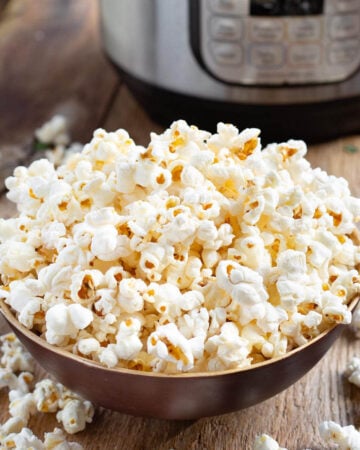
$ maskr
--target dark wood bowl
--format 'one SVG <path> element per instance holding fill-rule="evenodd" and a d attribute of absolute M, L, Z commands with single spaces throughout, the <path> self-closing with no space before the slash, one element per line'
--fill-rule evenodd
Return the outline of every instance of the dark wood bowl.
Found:
<path fill-rule="evenodd" d="M 308 372 L 327 352 L 345 326 L 335 324 L 305 345 L 293 350 L 281 357 L 255 364 L 248 368 L 209 373 L 200 373 L 172 375 L 144 372 L 125 369 L 111 369 L 51 345 L 19 323 L 7 305 L 0 300 L 0 309 L 9 325 L 26 348 L 46 371 L 66 386 L 99 406 L 133 415 L 172 419 L 186 420 L 222 414 L 245 408 L 263 401 L 284 390 Z M 358 297 L 349 304 L 349 309 L 353 311 L 358 301 Z"/>

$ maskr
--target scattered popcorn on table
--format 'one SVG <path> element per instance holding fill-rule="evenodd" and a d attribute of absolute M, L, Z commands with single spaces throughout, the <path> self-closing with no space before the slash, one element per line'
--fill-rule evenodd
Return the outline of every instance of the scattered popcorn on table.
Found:
<path fill-rule="evenodd" d="M 13 333 L 8 333 L 0 337 L 0 351 L 1 355 L 0 362 L 1 366 L 13 372 L 24 371 L 33 372 L 34 368 L 34 361 L 30 354 L 24 348 L 20 342 Z"/>
<path fill-rule="evenodd" d="M 83 448 L 81 445 L 75 442 L 69 442 L 66 440 L 66 436 L 64 432 L 59 428 L 55 428 L 52 432 L 45 433 L 44 438 L 44 450 L 82 450 Z"/>
<path fill-rule="evenodd" d="M 352 357 L 350 361 L 347 364 L 344 374 L 347 378 L 350 383 L 354 384 L 359 387 L 360 387 L 360 358 L 356 357 Z"/>
<path fill-rule="evenodd" d="M 94 409 L 91 403 L 78 398 L 71 399 L 67 399 L 64 403 L 62 407 L 56 415 L 57 420 L 62 423 L 64 428 L 66 432 L 70 434 L 74 434 L 85 429 L 87 423 L 91 423 L 94 412 Z"/>
<path fill-rule="evenodd" d="M 48 144 L 60 144 L 65 145 L 69 144 L 70 140 L 68 132 L 67 122 L 65 117 L 61 115 L 55 115 L 50 120 L 45 123 L 39 128 L 35 130 L 35 135 L 38 140 L 43 143 Z"/>
<path fill-rule="evenodd" d="M 29 428 L 23 427 L 20 432 L 16 433 L 11 433 L 2 439 L 0 442 L 5 449 L 20 449 L 43 450 L 44 448 L 42 441 L 37 437 L 33 433 Z"/>
<path fill-rule="evenodd" d="M 109 133 L 99 128 L 80 153 L 71 154 L 57 167 L 45 159 L 36 161 L 27 168 L 19 166 L 6 181 L 9 199 L 18 204 L 18 218 L 0 220 L 0 295 L 16 314 L 19 321 L 52 344 L 111 367 L 120 367 L 168 373 L 211 371 L 238 368 L 281 355 L 308 342 L 335 323 L 349 323 L 352 317 L 346 305 L 360 292 L 360 280 L 356 268 L 360 261 L 360 250 L 355 238 L 360 212 L 360 200 L 352 197 L 346 181 L 312 168 L 306 158 L 306 144 L 294 140 L 261 148 L 258 129 L 246 129 L 240 133 L 234 125 L 219 123 L 216 134 L 212 135 L 180 120 L 160 135 L 152 133 L 148 147 L 136 145 L 124 129 Z M 64 123 L 56 118 L 36 134 L 45 142 L 64 142 Z"/>
<path fill-rule="evenodd" d="M 12 432 L 2 439 L 0 434 L 0 444 L 2 445 L 1 449 L 42 450 L 82 450 L 83 448 L 80 444 L 73 442 L 69 442 L 66 440 L 66 436 L 62 430 L 56 428 L 51 432 L 44 433 L 44 442 L 34 435 L 32 431 L 28 428 L 24 427 L 18 432 Z"/>
<path fill-rule="evenodd" d="M 35 136 L 37 143 L 35 143 L 35 147 L 39 146 L 44 152 L 47 159 L 57 167 L 66 161 L 73 154 L 81 152 L 83 145 L 75 142 L 71 143 L 68 127 L 68 123 L 65 117 L 61 115 L 54 115 L 51 119 L 35 130 Z"/>
<path fill-rule="evenodd" d="M 73 434 L 85 429 L 86 424 L 91 422 L 94 414 L 94 407 L 89 401 L 85 400 L 59 383 L 48 379 L 41 379 L 33 387 L 34 375 L 24 369 L 34 370 L 34 362 L 31 356 L 23 348 L 20 342 L 12 332 L 0 337 L 0 353 L 2 357 L 0 367 L 0 388 L 8 388 L 9 406 L 9 412 L 10 416 L 7 421 L 0 425 L 0 448 L 13 449 L 28 449 L 28 448 L 45 450 L 49 449 L 65 450 L 70 449 L 79 450 L 83 447 L 78 443 L 67 442 L 65 434 L 62 430 L 57 428 L 52 432 L 46 433 L 44 442 L 35 436 L 29 428 L 27 428 L 30 417 L 38 412 L 49 413 L 56 413 L 56 418 L 63 426 L 67 433 Z M 9 354 L 15 352 L 17 359 L 15 364 L 9 364 Z M 26 363 L 19 364 L 23 359 Z"/>
<path fill-rule="evenodd" d="M 279 446 L 279 445 L 273 438 L 266 434 L 262 434 L 255 439 L 253 450 L 286 450 L 288 449 Z"/>
<path fill-rule="evenodd" d="M 354 426 L 352 425 L 342 427 L 338 424 L 332 421 L 325 421 L 321 423 L 319 428 L 320 434 L 326 443 L 330 445 L 336 445 L 335 449 L 336 448 L 340 450 L 360 450 L 360 432 L 356 430 Z"/>

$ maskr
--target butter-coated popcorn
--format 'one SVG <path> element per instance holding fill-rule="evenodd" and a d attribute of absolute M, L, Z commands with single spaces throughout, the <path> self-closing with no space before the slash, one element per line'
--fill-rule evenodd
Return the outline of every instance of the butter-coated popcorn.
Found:
<path fill-rule="evenodd" d="M 208 362 L 208 368 L 210 371 L 215 370 L 219 370 L 227 368 L 233 368 L 245 366 L 249 363 L 250 343 L 239 335 L 239 331 L 235 324 L 230 322 L 222 325 L 220 333 L 209 338 L 206 343 L 205 346 L 206 351 L 210 353 L 210 358 Z"/>
<path fill-rule="evenodd" d="M 31 415 L 35 413 L 36 407 L 35 401 L 32 393 L 26 393 L 26 394 L 15 392 L 16 396 L 12 395 L 13 391 L 11 391 L 10 394 L 9 412 L 11 416 L 15 417 L 19 417 L 23 419 L 25 423 L 27 423 Z"/>
<path fill-rule="evenodd" d="M 139 335 L 141 328 L 141 324 L 139 320 L 134 318 L 130 319 L 130 318 L 120 323 L 118 331 L 116 337 L 116 352 L 119 359 L 128 360 L 134 359 L 142 348 L 143 345 L 139 337 Z"/>
<path fill-rule="evenodd" d="M 32 373 L 24 371 L 19 374 L 20 375 L 15 375 L 13 371 L 2 367 L 0 367 L 0 388 L 7 387 L 10 391 L 12 397 L 16 397 L 28 393 L 34 377 Z"/>
<path fill-rule="evenodd" d="M 286 448 L 280 447 L 277 441 L 270 436 L 264 433 L 258 436 L 257 436 L 254 443 L 253 450 L 287 450 Z"/>
<path fill-rule="evenodd" d="M 102 129 L 96 130 L 92 139 L 80 152 L 69 154 L 57 168 L 46 159 L 33 162 L 29 167 L 18 167 L 6 181 L 9 199 L 16 203 L 19 213 L 17 218 L 0 221 L 0 296 L 15 312 L 20 322 L 39 333 L 50 343 L 111 367 L 139 368 L 172 373 L 245 367 L 255 362 L 279 356 L 313 338 L 333 323 L 349 323 L 351 316 L 346 304 L 360 291 L 360 280 L 356 268 L 360 261 L 360 248 L 354 237 L 360 214 L 360 200 L 352 197 L 346 181 L 329 175 L 320 169 L 312 169 L 306 158 L 306 144 L 301 141 L 291 140 L 262 149 L 258 129 L 249 128 L 239 132 L 234 125 L 219 123 L 214 135 L 179 120 L 161 134 L 151 133 L 149 146 L 138 146 L 124 129 L 109 133 Z"/>
<path fill-rule="evenodd" d="M 46 338 L 49 343 L 56 344 L 60 344 L 69 337 L 71 338 L 75 338 L 79 330 L 87 327 L 93 321 L 93 315 L 91 311 L 79 304 L 75 303 L 68 305 L 60 303 L 49 308 L 45 317 L 47 329 L 46 334 Z"/>
<path fill-rule="evenodd" d="M 59 410 L 56 415 L 57 420 L 61 422 L 66 432 L 70 434 L 74 434 L 85 429 L 87 423 L 91 423 L 94 411 L 92 406 L 90 402 L 77 399 L 69 399 L 65 404 L 62 409 Z"/>
<path fill-rule="evenodd" d="M 23 427 L 19 433 L 14 432 L 9 434 L 3 438 L 1 443 L 5 446 L 2 448 L 11 449 L 24 449 L 41 450 L 45 450 L 42 442 L 39 438 L 34 435 L 32 431 L 29 428 Z"/>
<path fill-rule="evenodd" d="M 98 357 L 99 361 L 105 366 L 111 368 L 115 367 L 118 363 L 119 361 L 114 344 L 108 344 L 106 348 L 102 348 L 99 350 Z"/>
<path fill-rule="evenodd" d="M 97 339 L 91 338 L 83 338 L 79 340 L 77 344 L 78 351 L 83 355 L 89 355 L 93 353 L 97 353 L 100 349 L 100 343 Z"/>
<path fill-rule="evenodd" d="M 91 403 L 83 399 L 57 382 L 47 379 L 40 380 L 33 386 L 34 375 L 25 369 L 33 370 L 33 361 L 30 355 L 25 351 L 20 342 L 12 332 L 0 337 L 0 352 L 3 357 L 0 366 L 0 389 L 4 388 L 8 389 L 9 406 L 8 407 L 10 416 L 4 423 L 0 424 L 0 447 L 12 449 L 40 449 L 44 450 L 51 449 L 65 450 L 69 449 L 81 450 L 81 445 L 73 442 L 67 442 L 65 433 L 59 427 L 50 432 L 44 434 L 44 443 L 27 427 L 31 416 L 38 412 L 47 413 L 59 413 L 58 418 L 71 433 L 84 429 L 86 423 L 91 422 L 94 413 L 94 409 Z M 26 364 L 8 364 L 8 359 L 3 355 L 9 356 L 15 349 L 18 356 L 22 354 L 27 355 Z M 69 416 L 71 422 L 68 424 Z"/>
<path fill-rule="evenodd" d="M 65 433 L 59 428 L 55 428 L 52 432 L 48 432 L 44 433 L 44 440 L 43 444 L 44 446 L 44 450 L 82 450 L 83 448 L 81 445 L 75 442 L 68 442 Z"/>
<path fill-rule="evenodd" d="M 36 409 L 41 412 L 56 412 L 59 407 L 59 401 L 61 397 L 62 393 L 62 387 L 60 384 L 53 381 L 49 379 L 44 379 L 36 383 L 33 393 L 34 400 L 36 404 Z"/>
<path fill-rule="evenodd" d="M 336 448 L 340 450 L 358 450 L 360 447 L 360 432 L 352 425 L 342 426 L 333 421 L 325 421 L 320 424 L 319 429 L 320 434 L 323 440 L 329 445 L 336 445 Z"/>
<path fill-rule="evenodd" d="M 28 351 L 27 352 L 16 337 L 14 333 L 7 333 L 7 334 L 0 336 L 0 351 L 1 355 L 0 362 L 2 367 L 9 370 L 13 372 L 23 371 L 32 373 L 34 370 L 34 360 Z"/>
<path fill-rule="evenodd" d="M 0 389 L 4 387 L 8 387 L 10 389 L 16 389 L 17 385 L 17 381 L 18 381 L 16 376 L 11 370 L 3 368 L 0 368 Z"/>
<path fill-rule="evenodd" d="M 18 433 L 26 426 L 26 422 L 20 417 L 16 416 L 17 417 L 10 417 L 7 421 L 0 425 L 0 443 L 2 443 L 4 438 L 10 434 L 14 433 Z"/>
<path fill-rule="evenodd" d="M 188 370 L 193 367 L 194 359 L 191 347 L 191 344 L 179 330 L 175 324 L 171 323 L 165 325 L 159 326 L 157 330 L 150 335 L 147 341 L 148 352 L 160 360 L 173 363 L 178 371 Z"/>

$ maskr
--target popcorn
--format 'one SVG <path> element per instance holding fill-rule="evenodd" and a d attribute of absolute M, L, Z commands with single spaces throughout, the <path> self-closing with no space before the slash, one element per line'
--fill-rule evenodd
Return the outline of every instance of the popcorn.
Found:
<path fill-rule="evenodd" d="M 99 352 L 98 356 L 99 360 L 103 365 L 108 367 L 111 368 L 115 367 L 118 363 L 118 357 L 116 353 L 115 346 L 113 345 L 108 345 L 107 347 L 99 350 Z"/>
<path fill-rule="evenodd" d="M 31 355 L 24 349 L 20 343 L 20 341 L 16 338 L 14 333 L 9 333 L 4 335 L 0 336 L 1 350 L 2 355 L 0 361 L 1 365 L 5 368 L 13 372 L 22 371 L 34 372 L 34 361 Z"/>
<path fill-rule="evenodd" d="M 90 402 L 77 399 L 71 399 L 66 402 L 64 406 L 61 410 L 57 412 L 56 417 L 59 422 L 61 422 L 64 428 L 67 433 L 72 434 L 76 433 L 85 429 L 87 423 L 91 423 L 94 412 L 93 408 Z"/>
<path fill-rule="evenodd" d="M 8 369 L 0 368 L 0 388 L 7 387 L 11 389 L 15 389 L 17 386 L 17 381 L 18 381 L 16 376 L 13 372 Z"/>
<path fill-rule="evenodd" d="M 47 329 L 46 334 L 46 338 L 49 343 L 55 344 L 63 342 L 68 337 L 75 338 L 79 330 L 86 328 L 93 320 L 93 315 L 91 311 L 79 304 L 74 303 L 69 305 L 59 304 L 52 306 L 47 312 L 45 317 Z"/>
<path fill-rule="evenodd" d="M 61 115 L 55 115 L 52 119 L 45 123 L 39 128 L 35 131 L 35 135 L 38 139 L 41 142 L 49 144 L 51 143 L 67 145 L 69 142 L 69 136 L 67 130 L 67 123 L 65 117 Z"/>
<path fill-rule="evenodd" d="M 100 345 L 99 341 L 93 338 L 83 338 L 85 339 L 80 339 L 78 342 L 78 348 L 79 352 L 83 355 L 89 355 L 92 353 L 97 353 L 100 349 Z"/>
<path fill-rule="evenodd" d="M 351 321 L 351 312 L 347 309 L 346 305 L 342 303 L 342 298 L 327 291 L 322 295 L 323 311 L 323 315 L 329 322 L 334 323 L 342 323 L 349 324 Z"/>
<path fill-rule="evenodd" d="M 24 420 L 26 424 L 29 420 L 30 416 L 35 413 L 36 409 L 34 399 L 32 394 L 30 393 L 25 394 L 21 393 L 21 395 L 16 394 L 16 397 L 11 400 L 9 405 L 9 411 L 11 416 L 15 417 L 19 417 Z M 11 399 L 11 394 L 9 398 Z"/>
<path fill-rule="evenodd" d="M 85 270 L 74 274 L 71 278 L 70 290 L 72 298 L 77 302 L 82 304 L 86 304 L 90 303 L 94 300 L 97 288 L 100 286 L 103 280 L 103 275 L 100 271 L 96 270 Z"/>
<path fill-rule="evenodd" d="M 4 387 L 9 387 L 10 393 L 13 397 L 20 396 L 29 392 L 29 389 L 34 377 L 33 377 L 32 373 L 26 371 L 22 372 L 17 377 L 11 370 L 4 368 L 0 367 L 0 389 Z"/>
<path fill-rule="evenodd" d="M 360 434 L 353 425 L 345 426 L 343 427 L 336 423 L 332 421 L 325 421 L 320 424 L 319 431 L 321 436 L 327 444 L 335 444 L 339 450 L 356 450 L 360 448 Z"/>
<path fill-rule="evenodd" d="M 354 384 L 359 387 L 360 387 L 360 358 L 359 358 L 355 356 L 351 358 L 349 362 L 347 364 L 344 374 L 347 378 L 350 383 Z"/>
<path fill-rule="evenodd" d="M 280 447 L 278 443 L 270 436 L 266 434 L 263 434 L 256 437 L 254 445 L 253 450 L 287 450 L 286 448 Z"/>
<path fill-rule="evenodd" d="M 44 441 L 43 445 L 45 450 L 82 450 L 83 448 L 81 445 L 75 442 L 67 442 L 65 433 L 59 428 L 55 428 L 52 432 L 46 432 L 44 435 Z"/>
<path fill-rule="evenodd" d="M 25 449 L 42 450 L 44 449 L 42 441 L 34 435 L 32 431 L 28 428 L 24 428 L 18 433 L 11 433 L 2 439 L 2 443 L 6 449 Z"/>
<path fill-rule="evenodd" d="M 33 374 L 24 370 L 22 366 L 16 365 L 12 368 L 0 367 L 0 389 L 5 387 L 9 388 L 9 410 L 10 416 L 7 421 L 0 425 L 0 448 L 7 448 L 56 449 L 60 450 L 73 449 L 79 450 L 83 447 L 79 444 L 66 441 L 66 436 L 61 429 L 55 428 L 53 432 L 45 433 L 43 442 L 27 427 L 30 417 L 37 412 L 57 413 L 57 418 L 69 433 L 73 433 L 83 430 L 86 424 L 92 421 L 94 409 L 91 403 L 83 399 L 60 384 L 49 379 L 44 379 L 36 383 L 32 390 Z M 27 354 L 18 340 L 12 332 L 0 337 L 1 347 L 0 351 L 4 356 L 15 349 L 18 354 Z M 32 360 L 28 359 L 28 367 L 33 369 Z M 21 371 L 17 376 L 12 370 Z M 8 360 L 3 358 L 2 363 Z"/>
<path fill-rule="evenodd" d="M 250 361 L 248 357 L 250 352 L 250 346 L 247 340 L 239 336 L 239 331 L 234 323 L 226 323 L 221 326 L 221 331 L 219 335 L 215 335 L 209 338 L 206 343 L 205 348 L 212 356 L 209 361 L 208 366 L 209 370 L 221 370 L 221 367 L 226 368 L 231 368 L 244 367 L 248 365 Z"/>
<path fill-rule="evenodd" d="M 141 279 L 127 278 L 120 281 L 119 286 L 119 292 L 117 300 L 122 309 L 128 313 L 133 313 L 137 311 L 141 311 L 143 307 L 144 301 L 142 296 L 142 292 L 145 291 L 146 285 Z"/>
<path fill-rule="evenodd" d="M 190 371 L 221 370 L 244 366 L 281 355 L 309 341 L 333 323 L 349 323 L 351 316 L 347 306 L 351 299 L 360 292 L 360 279 L 355 268 L 360 261 L 360 248 L 354 236 L 360 212 L 360 200 L 352 197 L 346 181 L 312 168 L 306 158 L 306 144 L 294 140 L 261 148 L 258 128 L 239 131 L 234 125 L 219 123 L 214 135 L 179 120 L 159 135 L 152 133 L 147 147 L 136 145 L 124 129 L 109 133 L 100 128 L 79 153 L 68 153 L 57 168 L 44 158 L 27 167 L 18 167 L 6 182 L 9 199 L 16 203 L 19 213 L 17 218 L 0 221 L 0 296 L 13 309 L 21 323 L 37 332 L 50 343 L 110 367 L 136 368 L 173 373 Z M 57 155 L 64 153 L 64 121 L 54 120 L 37 132 L 38 138 L 55 144 Z"/>
<path fill-rule="evenodd" d="M 1 425 L 0 426 L 0 442 L 2 442 L 5 437 L 10 434 L 14 433 L 18 433 L 26 426 L 26 422 L 20 417 L 10 417 L 6 422 Z"/>
<path fill-rule="evenodd" d="M 116 352 L 119 359 L 130 360 L 134 359 L 141 349 L 143 345 L 139 337 L 141 326 L 140 320 L 134 319 L 129 319 L 120 323 L 119 330 L 116 336 Z"/>
<path fill-rule="evenodd" d="M 43 379 L 37 383 L 33 392 L 33 397 L 36 404 L 36 409 L 41 412 L 56 412 L 59 407 L 59 401 L 61 397 L 62 393 L 62 386 L 58 383 L 56 383 L 49 379 Z"/>
<path fill-rule="evenodd" d="M 161 360 L 176 364 L 177 371 L 185 371 L 192 368 L 194 360 L 190 343 L 179 331 L 175 324 L 169 322 L 169 324 L 158 327 L 158 329 L 150 335 L 147 341 L 148 352 Z"/>

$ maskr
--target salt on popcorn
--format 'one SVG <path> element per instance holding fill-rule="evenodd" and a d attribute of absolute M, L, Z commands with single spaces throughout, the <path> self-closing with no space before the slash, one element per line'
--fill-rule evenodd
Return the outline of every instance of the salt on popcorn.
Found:
<path fill-rule="evenodd" d="M 27 168 L 19 166 L 6 181 L 9 199 L 18 204 L 18 218 L 0 220 L 0 295 L 14 310 L 19 321 L 51 343 L 110 367 L 121 367 L 169 373 L 205 371 L 247 367 L 253 363 L 281 355 L 309 341 L 334 323 L 349 323 L 352 318 L 346 304 L 360 291 L 360 281 L 356 268 L 360 260 L 359 247 L 354 237 L 360 214 L 360 200 L 352 197 L 346 181 L 312 168 L 306 158 L 306 143 L 294 140 L 261 148 L 258 128 L 250 128 L 240 132 L 234 125 L 219 123 L 214 135 L 179 120 L 159 136 L 153 132 L 148 147 L 136 145 L 125 130 L 109 132 L 99 129 L 81 152 L 71 155 L 57 168 L 47 160 L 36 161 Z M 53 127 L 61 131 L 60 124 Z"/>

